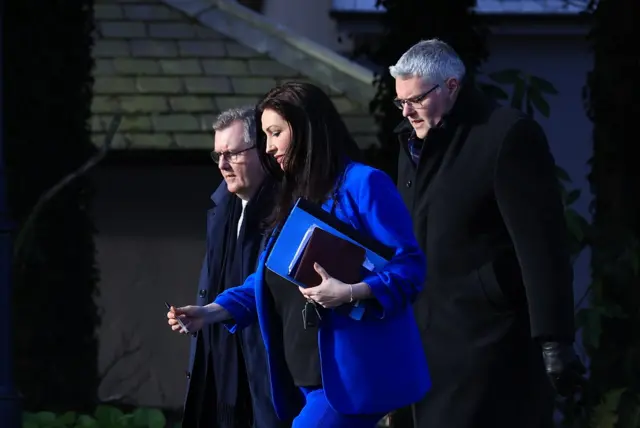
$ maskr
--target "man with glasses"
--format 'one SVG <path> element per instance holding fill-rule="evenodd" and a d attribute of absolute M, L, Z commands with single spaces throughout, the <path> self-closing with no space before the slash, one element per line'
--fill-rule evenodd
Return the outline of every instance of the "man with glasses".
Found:
<path fill-rule="evenodd" d="M 412 213 L 415 234 L 427 256 L 428 278 L 424 291 L 414 306 L 432 376 L 432 389 L 413 409 L 415 428 L 544 428 L 553 426 L 554 388 L 561 395 L 571 394 L 581 378 L 582 367 L 573 350 L 574 330 L 573 274 L 567 244 L 567 233 L 554 163 L 544 132 L 534 120 L 515 109 L 500 106 L 484 95 L 465 79 L 465 66 L 453 49 L 444 42 L 434 39 L 419 42 L 408 50 L 389 71 L 395 79 L 397 97 L 394 102 L 406 119 L 396 129 L 401 144 L 398 183 L 401 194 Z"/>
<path fill-rule="evenodd" d="M 263 246 L 263 220 L 271 213 L 274 189 L 272 181 L 267 177 L 256 152 L 256 125 L 254 108 L 247 107 L 228 110 L 220 114 L 213 125 L 214 133 L 214 151 L 210 154 L 221 173 L 223 182 L 211 197 L 214 207 L 208 211 L 207 226 L 207 245 L 198 288 L 197 305 L 205 305 L 211 302 L 225 289 L 243 284 L 246 277 L 255 271 L 257 260 Z M 189 428 L 271 428 L 290 427 L 290 422 L 279 421 L 273 408 L 267 371 L 266 354 L 258 325 L 247 328 L 235 334 L 230 334 L 223 324 L 206 326 L 192 337 L 187 392 L 185 402 L 183 426 Z"/>

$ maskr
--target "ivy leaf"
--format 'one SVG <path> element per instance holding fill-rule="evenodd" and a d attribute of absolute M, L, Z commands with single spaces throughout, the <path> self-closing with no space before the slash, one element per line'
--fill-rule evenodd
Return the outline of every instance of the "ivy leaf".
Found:
<path fill-rule="evenodd" d="M 155 409 L 139 408 L 134 411 L 134 422 L 135 426 L 142 426 L 150 428 L 164 428 L 166 424 L 166 420 L 163 413 L 159 410 Z"/>
<path fill-rule="evenodd" d="M 581 192 L 579 189 L 575 189 L 571 191 L 566 195 L 565 204 L 567 205 L 571 205 L 576 202 L 579 198 L 581 194 Z"/>
<path fill-rule="evenodd" d="M 514 85 L 514 89 L 511 102 L 511 106 L 517 109 L 522 110 L 523 103 L 524 97 L 526 91 L 525 82 L 522 80 L 518 80 Z"/>
<path fill-rule="evenodd" d="M 80 415 L 77 420 L 76 423 L 76 428 L 96 428 L 99 426 L 94 418 L 88 415 Z"/>
<path fill-rule="evenodd" d="M 149 418 L 148 423 L 149 428 L 164 428 L 166 424 L 166 420 L 164 415 L 160 410 L 156 409 L 151 409 L 149 413 Z"/>
<path fill-rule="evenodd" d="M 604 317 L 618 319 L 625 319 L 629 317 L 625 312 L 622 307 L 616 304 L 611 303 L 604 306 L 598 307 L 599 311 Z"/>
<path fill-rule="evenodd" d="M 508 93 L 498 86 L 493 84 L 485 83 L 478 83 L 479 88 L 488 96 L 494 99 L 499 100 L 508 100 Z"/>
<path fill-rule="evenodd" d="M 37 422 L 38 420 L 35 413 L 29 412 L 23 412 L 22 417 L 24 423 L 28 422 L 32 424 L 36 424 L 37 426 Z"/>
<path fill-rule="evenodd" d="M 510 84 L 514 85 L 521 81 L 521 74 L 520 70 L 516 69 L 507 69 L 496 72 L 490 73 L 489 72 L 488 77 L 494 81 L 501 84 Z"/>
<path fill-rule="evenodd" d="M 602 299 L 604 284 L 602 278 L 597 277 L 592 280 L 591 286 L 592 296 L 592 302 L 597 305 L 602 303 Z"/>
<path fill-rule="evenodd" d="M 575 210 L 571 209 L 565 209 L 565 221 L 567 225 L 568 230 L 571 236 L 573 236 L 576 241 L 581 242 L 583 241 L 586 235 L 585 230 L 585 221 Z"/>
<path fill-rule="evenodd" d="M 640 396 L 639 394 L 636 398 L 636 402 L 633 408 L 634 409 L 630 411 L 629 420 L 629 424 L 628 426 L 632 427 L 636 427 L 640 426 Z"/>
<path fill-rule="evenodd" d="M 533 117 L 535 111 L 530 98 L 527 98 L 526 104 L 526 108 L 525 112 L 528 116 Z"/>
<path fill-rule="evenodd" d="M 553 95 L 557 95 L 558 91 L 551 82 L 539 77 L 531 76 L 530 79 L 530 84 L 538 91 L 542 93 Z"/>
<path fill-rule="evenodd" d="M 542 96 L 540 92 L 531 87 L 527 91 L 528 98 L 531 102 L 535 109 L 545 117 L 548 118 L 550 114 L 550 107 L 548 103 Z"/>
<path fill-rule="evenodd" d="M 71 412 L 71 411 L 65 413 L 58 418 L 58 422 L 65 426 L 70 426 L 76 422 L 77 416 L 76 412 Z"/>
<path fill-rule="evenodd" d="M 106 405 L 99 405 L 96 409 L 94 415 L 95 419 L 102 425 L 110 426 L 116 423 L 120 420 L 124 413 L 119 409 L 115 407 Z"/>
<path fill-rule="evenodd" d="M 568 196 L 568 192 L 562 184 L 560 182 L 559 189 L 561 195 L 561 199 L 564 201 L 565 201 L 565 205 L 568 205 L 566 202 Z"/>
<path fill-rule="evenodd" d="M 621 400 L 622 394 L 625 392 L 626 388 L 612 390 L 606 393 L 601 403 L 594 408 L 589 424 L 589 428 L 615 428 L 619 418 L 617 411 Z"/>
<path fill-rule="evenodd" d="M 569 183 L 573 181 L 571 179 L 566 170 L 565 170 L 559 166 L 556 165 L 556 175 L 559 179 L 560 181 Z"/>
<path fill-rule="evenodd" d="M 601 314 L 596 310 L 592 308 L 584 308 L 579 310 L 576 316 L 576 322 L 583 329 L 582 336 L 584 345 L 596 349 L 599 347 L 600 336 L 602 332 L 601 321 Z"/>
<path fill-rule="evenodd" d="M 50 424 L 55 422 L 57 418 L 55 413 L 51 412 L 42 411 L 35 414 L 35 420 L 39 424 Z"/>

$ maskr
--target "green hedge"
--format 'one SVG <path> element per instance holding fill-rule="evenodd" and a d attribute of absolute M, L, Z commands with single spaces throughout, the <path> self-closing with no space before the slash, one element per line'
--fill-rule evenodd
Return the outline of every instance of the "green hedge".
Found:
<path fill-rule="evenodd" d="M 69 412 L 58 414 L 51 412 L 24 413 L 23 418 L 23 428 L 167 428 L 169 425 L 163 412 L 157 409 L 147 408 L 139 408 L 127 413 L 114 406 L 100 405 L 96 409 L 92 415 L 73 412 Z M 180 424 L 176 422 L 175 427 L 179 428 Z"/>

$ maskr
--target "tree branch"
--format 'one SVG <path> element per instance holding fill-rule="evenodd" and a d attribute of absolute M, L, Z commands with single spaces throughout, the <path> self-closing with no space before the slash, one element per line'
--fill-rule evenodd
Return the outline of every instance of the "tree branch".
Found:
<path fill-rule="evenodd" d="M 116 353 L 111 360 L 102 371 L 99 376 L 102 381 L 106 378 L 115 367 L 123 360 L 137 353 L 141 350 L 141 345 L 131 346 L 130 340 L 123 333 L 121 343 L 120 351 Z"/>
<path fill-rule="evenodd" d="M 113 380 L 108 378 L 117 366 L 125 360 L 134 355 L 139 353 L 142 349 L 141 344 L 131 345 L 131 337 L 126 335 L 123 331 L 118 353 L 113 356 L 111 360 L 101 372 L 99 389 L 102 389 L 106 383 L 114 386 L 109 388 L 111 390 L 118 388 L 122 385 L 133 379 L 137 378 L 137 381 L 124 392 L 113 394 L 101 401 L 105 402 L 122 400 L 126 398 L 131 398 L 131 395 L 136 393 L 150 378 L 148 366 L 145 371 L 146 360 L 137 363 L 133 369 L 128 370 L 126 374 L 119 376 L 113 376 Z"/>
<path fill-rule="evenodd" d="M 20 259 L 24 250 L 26 242 L 31 235 L 35 222 L 46 204 L 58 194 L 63 189 L 79 177 L 85 174 L 102 160 L 107 155 L 122 120 L 122 114 L 116 114 L 112 119 L 105 137 L 103 145 L 99 151 L 86 162 L 76 170 L 63 178 L 40 197 L 18 233 L 14 244 L 13 263 L 16 268 L 20 266 Z"/>

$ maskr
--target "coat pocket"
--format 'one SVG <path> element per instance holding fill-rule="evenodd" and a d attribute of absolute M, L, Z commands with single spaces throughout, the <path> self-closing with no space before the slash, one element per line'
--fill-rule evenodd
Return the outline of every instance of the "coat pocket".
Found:
<path fill-rule="evenodd" d="M 480 286 L 486 300 L 496 309 L 502 311 L 509 308 L 509 303 L 495 274 L 493 264 L 490 262 L 480 267 L 476 272 Z"/>

